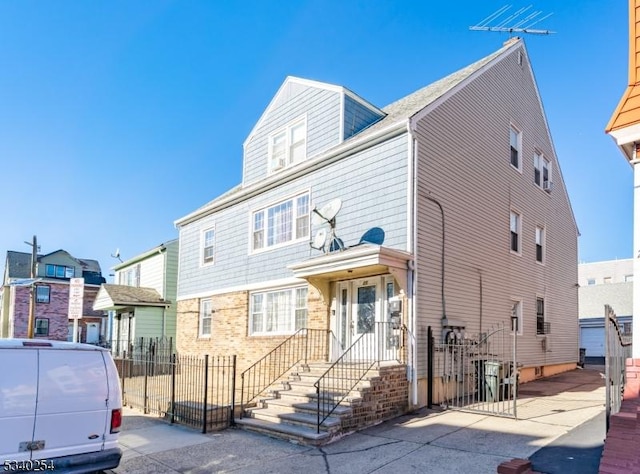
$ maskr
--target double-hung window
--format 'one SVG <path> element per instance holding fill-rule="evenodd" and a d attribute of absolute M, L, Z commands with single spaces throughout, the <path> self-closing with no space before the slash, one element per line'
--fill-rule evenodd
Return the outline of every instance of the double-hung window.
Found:
<path fill-rule="evenodd" d="M 210 228 L 203 231 L 202 237 L 202 262 L 204 265 L 214 263 L 214 250 L 215 236 L 215 232 L 214 228 Z"/>
<path fill-rule="evenodd" d="M 269 172 L 274 172 L 303 161 L 306 157 L 306 123 L 304 119 L 298 119 L 270 136 L 269 139 Z"/>
<path fill-rule="evenodd" d="M 551 191 L 551 167 L 550 162 L 546 159 L 542 153 L 536 152 L 534 154 L 534 183 L 538 186 L 547 191 Z"/>
<path fill-rule="evenodd" d="M 199 337 L 211 337 L 212 317 L 212 310 L 213 312 L 212 301 L 209 299 L 203 299 L 200 303 L 199 326 Z"/>
<path fill-rule="evenodd" d="M 35 336 L 49 336 L 49 319 L 47 318 L 36 318 L 35 321 Z"/>
<path fill-rule="evenodd" d="M 536 228 L 535 238 L 536 242 L 535 241 L 536 247 L 536 261 L 540 263 L 544 263 L 545 251 L 545 228 L 538 226 Z"/>
<path fill-rule="evenodd" d="M 39 303 L 50 303 L 50 286 L 44 285 L 37 285 L 36 288 L 36 302 Z"/>
<path fill-rule="evenodd" d="M 250 335 L 271 334 L 282 334 L 291 333 L 299 329 L 307 328 L 307 287 L 297 287 L 265 292 L 256 292 L 251 294 L 250 305 Z"/>
<path fill-rule="evenodd" d="M 538 297 L 536 299 L 536 335 L 542 335 L 547 334 L 549 331 L 548 325 L 545 322 L 545 302 L 544 298 Z"/>
<path fill-rule="evenodd" d="M 75 275 L 75 271 L 74 267 L 68 267 L 63 265 L 45 264 L 45 273 L 46 277 L 57 278 L 73 278 Z"/>
<path fill-rule="evenodd" d="M 522 302 L 518 300 L 512 302 L 512 316 L 515 320 L 516 327 L 511 330 L 516 329 L 516 333 L 520 335 L 523 333 L 522 307 Z M 512 323 L 513 325 L 513 320 Z"/>
<path fill-rule="evenodd" d="M 521 228 L 522 224 L 521 220 L 521 215 L 514 211 L 510 211 L 510 247 L 511 251 L 516 253 L 520 253 L 521 245 Z"/>
<path fill-rule="evenodd" d="M 521 132 L 512 125 L 510 128 L 510 159 L 511 165 L 515 168 L 519 170 L 521 169 L 521 159 L 522 139 Z"/>
<path fill-rule="evenodd" d="M 254 212 L 252 219 L 253 223 L 252 228 L 252 247 L 253 251 L 289 243 L 309 236 L 309 194 L 305 193 L 267 208 Z"/>

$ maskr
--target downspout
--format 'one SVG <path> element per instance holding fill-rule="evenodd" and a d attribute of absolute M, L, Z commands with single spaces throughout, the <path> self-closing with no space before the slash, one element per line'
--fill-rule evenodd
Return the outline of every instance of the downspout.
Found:
<path fill-rule="evenodd" d="M 409 222 L 410 228 L 408 234 L 408 251 L 413 257 L 413 261 L 409 262 L 408 275 L 408 294 L 411 299 L 410 329 L 411 333 L 409 338 L 410 344 L 411 384 L 411 401 L 413 406 L 418 405 L 417 366 L 417 352 L 416 347 L 417 321 L 417 306 L 416 295 L 417 275 L 416 271 L 417 263 L 417 185 L 418 141 L 414 136 L 413 123 L 409 120 L 407 129 L 410 149 L 409 156 L 411 161 L 408 166 L 409 178 L 410 197 L 409 201 L 411 206 Z"/>

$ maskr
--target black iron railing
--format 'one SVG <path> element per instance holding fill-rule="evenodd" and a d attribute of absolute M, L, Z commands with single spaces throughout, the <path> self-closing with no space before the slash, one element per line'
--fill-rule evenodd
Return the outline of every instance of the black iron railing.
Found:
<path fill-rule="evenodd" d="M 379 367 L 381 362 L 388 361 L 394 361 L 401 362 L 406 329 L 387 322 L 377 322 L 372 324 L 368 331 L 360 334 L 350 347 L 324 372 L 314 384 L 317 398 L 317 430 L 319 434 L 322 423 L 333 414 L 340 404 L 346 400 L 371 369 Z"/>
<path fill-rule="evenodd" d="M 311 361 L 327 361 L 329 352 L 329 339 L 330 331 L 317 329 L 300 329 L 243 372 L 241 374 L 241 385 L 240 416 L 243 416 L 245 407 L 251 403 L 271 386 L 280 379 L 297 364 L 305 364 Z"/>
<path fill-rule="evenodd" d="M 622 402 L 625 383 L 626 369 L 626 359 L 631 357 L 632 347 L 631 337 L 625 333 L 617 320 L 615 312 L 609 305 L 605 305 L 605 366 L 606 392 L 606 429 L 609 429 L 610 416 L 619 412 Z"/>

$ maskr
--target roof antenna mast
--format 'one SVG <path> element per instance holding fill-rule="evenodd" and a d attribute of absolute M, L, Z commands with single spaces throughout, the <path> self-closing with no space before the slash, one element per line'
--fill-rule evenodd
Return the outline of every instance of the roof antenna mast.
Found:
<path fill-rule="evenodd" d="M 535 25 L 550 17 L 552 13 L 543 15 L 541 11 L 530 11 L 532 6 L 523 7 L 510 14 L 508 12 L 512 6 L 510 5 L 505 5 L 474 26 L 468 28 L 473 31 L 486 31 L 516 33 L 522 33 L 542 35 L 554 34 L 556 32 L 544 29 L 537 29 L 531 28 Z"/>

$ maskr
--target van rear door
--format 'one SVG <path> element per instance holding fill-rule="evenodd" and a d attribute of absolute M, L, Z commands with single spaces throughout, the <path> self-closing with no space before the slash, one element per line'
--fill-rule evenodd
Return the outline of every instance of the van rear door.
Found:
<path fill-rule="evenodd" d="M 2 374 L 0 381 L 0 462 L 7 460 L 23 461 L 31 459 L 30 443 L 32 438 L 34 424 L 37 389 L 37 350 L 2 348 L 0 352 L 0 367 L 2 367 Z"/>
<path fill-rule="evenodd" d="M 79 350 L 75 349 L 53 350 L 40 348 L 38 382 L 39 386 L 34 434 L 34 446 L 39 443 L 38 450 L 33 452 L 33 459 L 44 459 L 102 450 L 108 421 L 107 411 L 108 387 L 106 367 L 101 350 Z"/>

